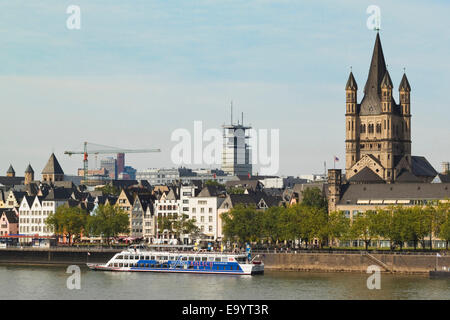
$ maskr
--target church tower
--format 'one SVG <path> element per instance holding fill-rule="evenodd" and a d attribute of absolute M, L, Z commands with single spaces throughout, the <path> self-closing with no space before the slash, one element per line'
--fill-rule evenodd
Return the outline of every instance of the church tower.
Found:
<path fill-rule="evenodd" d="M 394 182 L 400 173 L 412 170 L 411 157 L 410 102 L 410 86 L 405 74 L 399 86 L 400 104 L 396 103 L 393 97 L 393 83 L 386 65 L 379 33 L 377 33 L 367 80 L 364 89 L 364 95 L 359 105 L 357 101 L 357 89 L 356 80 L 351 72 L 345 88 L 346 100 L 346 180 L 361 181 L 369 177 L 375 182 Z"/>
<path fill-rule="evenodd" d="M 58 161 L 53 153 L 52 153 L 47 163 L 42 172 L 42 176 L 43 182 L 50 184 L 56 181 L 63 181 L 64 179 L 64 173 Z"/>
<path fill-rule="evenodd" d="M 29 164 L 26 169 L 25 172 L 25 177 L 24 184 L 27 185 L 34 181 L 34 171 L 30 164 Z"/>

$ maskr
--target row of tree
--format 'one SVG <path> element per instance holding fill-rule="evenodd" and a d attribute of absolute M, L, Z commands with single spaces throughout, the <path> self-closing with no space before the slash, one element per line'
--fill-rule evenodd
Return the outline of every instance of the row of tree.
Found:
<path fill-rule="evenodd" d="M 61 206 L 57 208 L 56 212 L 48 216 L 46 223 L 53 231 L 56 236 L 67 236 L 70 246 L 73 238 L 78 239 L 82 236 L 99 236 L 105 238 L 109 244 L 110 239 L 120 234 L 125 234 L 129 232 L 129 219 L 128 214 L 118 207 L 109 205 L 100 205 L 95 211 L 93 215 L 89 215 L 86 211 L 78 207 Z"/>
<path fill-rule="evenodd" d="M 264 211 L 260 211 L 253 207 L 237 206 L 222 215 L 224 236 L 229 240 L 241 243 L 252 241 L 266 241 L 273 244 L 283 242 L 291 243 L 298 239 L 308 247 L 312 241 L 317 241 L 321 247 L 337 245 L 337 241 L 363 240 L 367 249 L 372 240 L 390 240 L 391 248 L 397 246 L 402 249 L 405 243 L 412 242 L 416 249 L 419 242 L 424 249 L 426 240 L 431 239 L 432 235 L 447 242 L 447 249 L 450 238 L 450 203 L 441 203 L 435 206 L 411 207 L 393 206 L 387 209 L 371 210 L 353 216 L 351 220 L 344 212 L 332 212 L 328 214 L 322 203 L 303 203 L 288 207 L 272 207 Z"/>

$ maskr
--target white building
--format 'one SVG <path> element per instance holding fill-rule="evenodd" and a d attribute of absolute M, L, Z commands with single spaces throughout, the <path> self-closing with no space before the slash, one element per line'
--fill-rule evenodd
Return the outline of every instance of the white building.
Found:
<path fill-rule="evenodd" d="M 170 219 L 177 219 L 180 214 L 180 210 L 181 202 L 174 188 L 171 188 L 168 192 L 164 192 L 158 200 L 155 200 L 155 205 L 154 212 L 157 219 L 161 218 L 166 217 Z M 158 230 L 155 231 L 157 232 L 156 241 L 158 243 L 172 243 L 176 236 L 165 229 L 162 233 Z"/>
<path fill-rule="evenodd" d="M 42 197 L 36 196 L 25 196 L 20 204 L 19 209 L 19 234 L 28 235 L 49 236 L 53 235 L 53 231 L 46 224 L 46 220 L 50 213 L 54 213 L 56 209 L 56 204 L 51 201 L 45 201 Z M 22 241 L 27 242 L 31 241 L 31 239 L 25 239 Z"/>
<path fill-rule="evenodd" d="M 215 241 L 218 237 L 218 208 L 225 198 L 221 198 L 213 196 L 197 196 L 189 199 L 189 206 L 190 210 L 189 215 L 189 219 L 196 219 L 196 225 L 200 228 L 200 233 L 206 237 L 200 240 L 213 240 Z"/>

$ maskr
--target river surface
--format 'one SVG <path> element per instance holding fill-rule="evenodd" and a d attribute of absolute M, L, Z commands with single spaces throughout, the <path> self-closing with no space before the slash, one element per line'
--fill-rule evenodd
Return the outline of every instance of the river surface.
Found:
<path fill-rule="evenodd" d="M 381 274 L 381 289 L 367 289 L 367 280 L 370 274 L 350 273 L 277 272 L 266 271 L 264 275 L 248 276 L 211 275 L 122 272 L 111 272 L 91 271 L 84 266 L 80 267 L 80 289 L 68 289 L 67 282 L 73 286 L 72 273 L 66 273 L 67 266 L 18 266 L 0 265 L 0 299 L 150 299 L 173 299 L 177 300 L 216 299 L 234 300 L 239 299 L 274 299 L 278 300 L 303 299 L 450 299 L 450 279 L 430 279 L 426 276 L 400 275 Z"/>

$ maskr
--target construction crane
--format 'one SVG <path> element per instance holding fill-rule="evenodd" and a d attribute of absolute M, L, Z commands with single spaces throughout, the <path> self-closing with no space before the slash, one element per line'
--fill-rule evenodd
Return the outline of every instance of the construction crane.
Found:
<path fill-rule="evenodd" d="M 83 169 L 84 181 L 87 181 L 88 175 L 88 154 L 96 154 L 94 155 L 102 154 L 113 154 L 138 153 L 142 153 L 161 152 L 161 149 L 121 149 L 107 146 L 84 142 L 84 151 L 65 151 L 64 154 L 71 156 L 75 154 L 84 154 L 83 163 Z M 104 149 L 88 149 L 88 145 L 93 146 L 99 147 Z"/>

